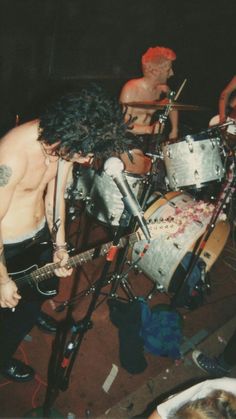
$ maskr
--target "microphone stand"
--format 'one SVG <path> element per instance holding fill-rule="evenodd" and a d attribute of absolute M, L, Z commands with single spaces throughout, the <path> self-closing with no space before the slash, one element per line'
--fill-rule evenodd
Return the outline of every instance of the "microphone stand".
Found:
<path fill-rule="evenodd" d="M 100 278 L 95 283 L 91 300 L 86 313 L 83 319 L 76 322 L 72 316 L 72 308 L 68 308 L 66 318 L 59 326 L 53 346 L 48 368 L 48 384 L 43 407 L 43 417 L 50 418 L 52 411 L 52 407 L 60 391 L 66 391 L 69 386 L 69 381 L 73 366 L 85 335 L 89 329 L 93 328 L 92 319 L 93 313 L 97 306 L 98 299 L 101 293 L 102 288 L 107 284 L 106 278 L 107 278 L 111 265 L 118 254 L 119 249 L 118 245 L 125 229 L 129 224 L 131 216 L 127 212 L 125 208 L 120 218 L 120 224 L 113 239 L 112 245 L 107 253 L 106 258 Z M 123 286 L 130 300 L 135 299 L 128 287 Z M 114 297 L 114 291 L 109 295 Z M 70 339 L 67 338 L 70 331 Z M 117 286 L 112 288 L 116 290 Z"/>

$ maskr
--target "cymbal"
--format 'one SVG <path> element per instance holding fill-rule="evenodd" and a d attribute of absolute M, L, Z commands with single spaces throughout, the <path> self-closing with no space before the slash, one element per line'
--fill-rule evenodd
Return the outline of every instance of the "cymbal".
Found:
<path fill-rule="evenodd" d="M 162 110 L 164 110 L 168 104 L 168 102 L 158 101 L 145 101 L 143 102 L 133 102 L 123 103 L 123 106 L 127 106 L 145 109 Z M 176 102 L 173 102 L 169 105 L 171 106 L 171 110 L 193 111 L 200 111 L 207 110 L 207 108 L 202 107 L 194 105 L 184 104 Z"/>

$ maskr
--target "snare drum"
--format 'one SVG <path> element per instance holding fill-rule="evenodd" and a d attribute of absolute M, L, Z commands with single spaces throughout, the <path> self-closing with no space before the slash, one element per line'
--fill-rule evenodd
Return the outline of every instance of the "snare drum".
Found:
<path fill-rule="evenodd" d="M 167 178 L 167 182 L 171 190 L 179 190 L 185 188 L 195 188 L 199 189 L 204 186 L 209 182 L 214 181 L 221 181 L 225 174 L 225 170 L 222 163 L 220 148 L 220 138 L 203 138 L 207 135 L 205 134 L 202 139 L 200 134 L 198 135 L 188 135 L 181 141 L 174 143 L 170 143 L 163 145 L 163 155 L 166 168 Z"/>
<path fill-rule="evenodd" d="M 202 201 L 195 201 L 188 193 L 174 192 L 170 192 L 155 202 L 154 202 L 144 215 L 149 225 L 152 238 L 149 248 L 143 257 L 137 261 L 137 265 L 150 279 L 157 283 L 160 289 L 169 292 L 173 288 L 172 279 L 177 268 L 187 253 L 192 250 L 197 240 L 203 235 L 210 220 L 214 207 L 212 204 L 208 204 Z M 212 232 L 202 253 L 201 258 L 205 261 L 207 272 L 211 268 L 225 245 L 230 231 L 230 227 L 228 221 L 219 221 Z M 141 240 L 134 244 L 131 258 L 134 263 L 138 257 L 139 253 L 143 251 L 145 241 Z"/>

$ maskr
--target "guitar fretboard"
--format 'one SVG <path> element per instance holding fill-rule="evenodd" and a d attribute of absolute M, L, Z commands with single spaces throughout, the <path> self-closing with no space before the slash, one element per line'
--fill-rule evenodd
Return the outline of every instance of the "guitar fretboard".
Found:
<path fill-rule="evenodd" d="M 26 284 L 36 284 L 50 278 L 55 275 L 54 270 L 60 267 L 60 262 L 52 263 L 53 264 L 46 265 L 31 272 L 15 279 L 13 278 L 19 289 Z M 66 266 L 69 268 L 73 268 L 77 266 L 82 265 L 89 262 L 93 260 L 97 248 L 93 248 L 82 253 L 69 258 Z M 136 241 L 140 240 L 140 236 L 138 232 L 135 232 L 128 236 L 129 237 L 124 237 L 120 239 L 118 247 L 122 248 L 128 243 L 132 246 Z M 106 255 L 114 242 L 109 242 L 102 245 L 99 252 L 98 257 Z"/>

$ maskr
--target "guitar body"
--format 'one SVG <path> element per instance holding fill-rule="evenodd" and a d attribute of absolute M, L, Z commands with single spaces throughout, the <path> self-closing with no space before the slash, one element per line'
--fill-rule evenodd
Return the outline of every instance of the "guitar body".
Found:
<path fill-rule="evenodd" d="M 51 297 L 57 295 L 57 289 L 48 289 L 49 283 L 42 282 L 35 282 L 31 274 L 35 273 L 39 268 L 39 266 L 35 264 L 25 269 L 15 272 L 8 273 L 11 277 L 16 283 L 17 285 L 21 284 L 19 288 L 20 288 L 20 293 L 24 298 L 28 300 L 28 299 L 32 300 L 33 297 L 41 295 L 43 297 Z M 52 283 L 52 277 L 46 281 Z M 27 278 L 29 280 L 24 280 Z"/>
<path fill-rule="evenodd" d="M 12 252 L 12 248 L 6 245 L 6 261 L 9 274 L 16 283 L 22 297 L 27 300 L 32 300 L 41 298 L 45 299 L 57 294 L 58 282 L 58 278 L 54 275 L 42 282 L 36 281 L 32 275 L 38 270 L 38 268 L 52 261 L 52 255 L 51 250 L 48 244 L 41 243 L 37 243 L 23 250 L 21 250 Z M 17 250 L 18 246 L 17 245 L 13 247 Z"/>

